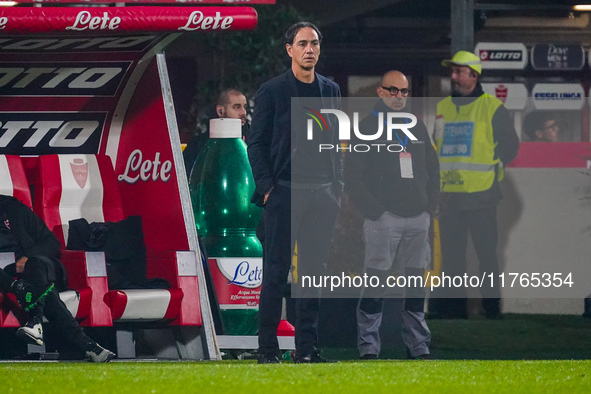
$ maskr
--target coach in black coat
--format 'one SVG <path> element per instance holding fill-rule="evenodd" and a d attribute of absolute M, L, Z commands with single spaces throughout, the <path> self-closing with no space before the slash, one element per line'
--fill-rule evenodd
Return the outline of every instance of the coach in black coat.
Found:
<path fill-rule="evenodd" d="M 287 183 L 291 182 L 292 159 L 297 153 L 300 146 L 306 144 L 305 125 L 302 118 L 298 117 L 294 119 L 294 129 L 299 129 L 301 133 L 292 133 L 292 97 L 296 103 L 300 101 L 298 94 L 298 82 L 293 72 L 291 68 L 284 73 L 262 84 L 255 98 L 255 106 L 248 147 L 248 155 L 255 181 L 256 189 L 251 201 L 259 206 L 264 206 L 264 195 L 275 186 L 278 179 Z M 314 72 L 314 80 L 318 81 L 321 97 L 320 102 L 324 108 L 339 108 L 341 96 L 339 87 L 336 83 Z M 336 191 L 343 186 L 343 175 L 342 154 L 334 148 L 327 152 L 330 156 L 332 172 L 330 181 L 335 183 L 334 187 Z M 331 143 L 335 146 L 339 144 L 338 135 L 338 125 L 335 116 L 325 116 L 331 135 Z M 297 109 L 302 106 L 294 104 Z"/>
<path fill-rule="evenodd" d="M 286 284 L 296 240 L 298 251 L 297 264 L 299 284 L 303 276 L 321 275 L 324 271 L 342 188 L 342 156 L 338 149 L 337 121 L 334 115 L 321 115 L 326 122 L 322 130 L 315 128 L 312 139 L 308 139 L 307 121 L 309 112 L 320 118 L 320 109 L 335 109 L 340 107 L 340 90 L 337 84 L 314 72 L 320 51 L 321 34 L 315 26 L 307 22 L 299 22 L 286 31 L 286 49 L 292 60 L 292 67 L 283 74 L 263 84 L 257 93 L 248 148 L 248 153 L 256 188 L 251 201 L 264 208 L 263 215 L 264 226 L 263 281 L 259 305 L 259 363 L 278 363 L 279 348 L 276 333 L 281 317 L 283 290 Z M 316 347 L 319 304 L 319 288 L 305 293 L 299 293 L 296 301 L 296 347 L 295 362 L 322 362 Z M 320 150 L 320 144 L 332 148 Z"/>

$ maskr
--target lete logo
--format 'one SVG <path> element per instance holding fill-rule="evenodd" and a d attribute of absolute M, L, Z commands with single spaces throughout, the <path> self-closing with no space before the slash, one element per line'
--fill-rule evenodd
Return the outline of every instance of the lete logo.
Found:
<path fill-rule="evenodd" d="M 260 286 L 262 282 L 262 258 L 216 258 L 218 268 L 225 278 L 228 279 L 228 283 L 247 288 L 256 288 Z"/>
<path fill-rule="evenodd" d="M 121 22 L 121 17 L 116 17 L 110 18 L 108 12 L 103 12 L 103 17 L 97 16 L 92 17 L 89 11 L 83 11 L 78 13 L 75 21 L 73 25 L 66 27 L 66 30 L 82 31 L 87 29 L 92 30 L 116 30 Z"/>
<path fill-rule="evenodd" d="M 172 162 L 169 160 L 162 162 L 160 160 L 160 152 L 156 152 L 154 160 L 150 161 L 150 160 L 143 161 L 143 155 L 141 150 L 137 149 L 132 152 L 128 158 L 124 174 L 118 176 L 118 181 L 124 181 L 131 184 L 135 183 L 140 179 L 145 182 L 149 181 L 150 177 L 155 183 L 160 178 L 163 182 L 167 182 L 170 179 L 172 166 Z"/>
<path fill-rule="evenodd" d="M 201 29 L 202 30 L 206 30 L 210 29 L 213 30 L 218 29 L 225 30 L 230 28 L 233 21 L 233 17 L 228 16 L 222 19 L 220 12 L 216 12 L 215 17 L 207 16 L 209 17 L 204 17 L 204 14 L 200 11 L 193 11 L 190 15 L 188 20 L 185 26 L 177 28 L 180 30 L 192 31 Z"/>
<path fill-rule="evenodd" d="M 88 163 L 83 160 L 82 158 L 77 158 L 70 162 L 70 167 L 75 181 L 82 190 L 86 184 L 88 177 Z"/>
<path fill-rule="evenodd" d="M 262 270 L 259 269 L 259 267 L 255 266 L 252 269 L 248 261 L 242 261 L 236 268 L 231 283 L 242 286 L 247 287 L 257 287 L 260 285 L 262 278 Z"/>

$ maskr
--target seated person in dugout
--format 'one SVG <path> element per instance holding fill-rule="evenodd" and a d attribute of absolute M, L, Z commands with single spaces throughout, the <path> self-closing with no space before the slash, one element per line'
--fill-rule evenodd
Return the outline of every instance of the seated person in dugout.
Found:
<path fill-rule="evenodd" d="M 19 303 L 28 315 L 28 322 L 17 331 L 17 336 L 32 344 L 43 345 L 42 319 L 44 315 L 49 322 L 56 325 L 64 338 L 69 338 L 85 355 L 90 362 L 107 362 L 116 357 L 114 353 L 102 347 L 86 335 L 60 298 L 58 292 L 66 290 L 67 279 L 65 270 L 60 261 L 60 245 L 58 240 L 41 219 L 28 207 L 12 196 L 0 195 L 0 252 L 14 252 L 16 262 L 0 270 L 0 291 L 14 293 Z"/>
<path fill-rule="evenodd" d="M 524 123 L 523 132 L 528 136 L 528 141 L 535 142 L 557 142 L 561 141 L 561 133 L 559 125 L 557 123 L 556 118 L 552 113 L 540 111 L 536 111 L 527 115 Z"/>

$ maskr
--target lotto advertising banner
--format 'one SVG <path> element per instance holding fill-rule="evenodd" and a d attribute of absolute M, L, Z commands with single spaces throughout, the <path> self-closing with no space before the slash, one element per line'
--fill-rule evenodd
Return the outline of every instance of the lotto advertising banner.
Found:
<path fill-rule="evenodd" d="M 186 232 L 167 121 L 155 58 L 155 53 L 177 36 L 140 35 L 92 37 L 70 36 L 23 36 L 6 38 L 1 45 L 2 61 L 0 65 L 0 93 L 3 97 L 0 106 L 0 153 L 26 155 L 63 154 L 106 154 L 111 157 L 120 183 L 125 212 L 129 215 L 142 214 L 147 245 L 152 249 L 191 250 Z"/>
<path fill-rule="evenodd" d="M 499 43 L 481 42 L 476 45 L 475 49 L 475 53 L 480 57 L 483 69 L 524 69 L 528 62 L 528 54 L 525 45 L 521 43 Z"/>
<path fill-rule="evenodd" d="M 135 70 L 139 59 L 162 43 L 164 35 L 112 35 L 100 37 L 64 36 L 11 36 L 0 38 L 0 96 L 0 120 L 1 124 L 0 154 L 37 155 L 55 153 L 83 153 L 90 154 L 105 153 L 105 145 L 108 139 L 112 121 L 126 84 Z"/>
<path fill-rule="evenodd" d="M 257 24 L 257 15 L 255 9 L 242 7 L 103 7 L 62 7 L 58 8 L 48 7 L 38 8 L 21 7 L 17 8 L 0 8 L 0 34 L 24 34 L 70 32 L 103 33 L 116 32 L 148 32 L 163 31 L 172 32 L 195 31 L 239 30 L 252 30 Z"/>

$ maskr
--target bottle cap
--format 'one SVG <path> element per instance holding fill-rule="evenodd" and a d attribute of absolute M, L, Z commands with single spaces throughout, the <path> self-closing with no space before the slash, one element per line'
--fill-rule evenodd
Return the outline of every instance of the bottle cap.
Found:
<path fill-rule="evenodd" d="M 242 134 L 242 125 L 240 119 L 226 118 L 216 118 L 210 120 L 209 137 L 212 138 L 241 138 Z"/>

